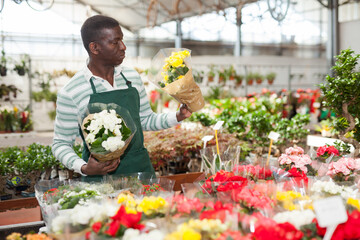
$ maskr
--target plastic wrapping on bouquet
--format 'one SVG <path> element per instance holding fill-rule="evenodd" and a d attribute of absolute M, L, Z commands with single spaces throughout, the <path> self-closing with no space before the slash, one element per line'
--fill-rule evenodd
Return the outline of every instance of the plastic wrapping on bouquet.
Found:
<path fill-rule="evenodd" d="M 118 115 L 122 118 L 126 126 L 131 130 L 131 134 L 125 141 L 125 145 L 121 148 L 120 148 L 113 152 L 108 152 L 105 154 L 100 154 L 93 152 L 89 146 L 89 144 L 85 141 L 88 148 L 93 156 L 99 161 L 107 161 L 116 159 L 123 155 L 123 154 L 131 142 L 131 141 L 137 130 L 133 120 L 128 110 L 116 104 L 111 103 L 109 104 L 98 103 L 94 103 L 88 105 L 87 111 L 83 117 L 79 119 L 79 123 L 85 140 L 87 135 L 87 134 L 84 130 L 84 124 L 90 119 L 92 119 L 93 115 L 100 112 L 104 110 L 115 110 Z"/>

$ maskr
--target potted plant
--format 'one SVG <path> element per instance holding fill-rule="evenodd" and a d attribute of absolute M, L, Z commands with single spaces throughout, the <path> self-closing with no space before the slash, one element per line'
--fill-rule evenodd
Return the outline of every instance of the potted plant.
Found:
<path fill-rule="evenodd" d="M 233 66 L 234 65 L 230 65 L 230 66 L 227 70 L 227 74 L 230 81 L 231 79 L 231 81 L 236 79 L 236 71 Z"/>
<path fill-rule="evenodd" d="M 263 75 L 262 75 L 259 73 L 254 73 L 254 75 L 253 76 L 257 84 L 261 84 L 263 81 Z"/>
<path fill-rule="evenodd" d="M 247 85 L 251 86 L 252 84 L 253 86 L 254 78 L 254 74 L 250 72 L 246 75 L 246 79 Z"/>
<path fill-rule="evenodd" d="M 276 73 L 275 72 L 271 72 L 267 74 L 266 77 L 267 80 L 269 85 L 272 85 L 276 76 Z"/>
<path fill-rule="evenodd" d="M 210 65 L 210 70 L 207 75 L 208 79 L 208 82 L 212 82 L 214 81 L 215 73 L 215 67 L 214 65 Z"/>
<path fill-rule="evenodd" d="M 219 79 L 219 83 L 225 83 L 227 79 L 227 73 L 225 69 L 220 69 L 222 70 L 218 70 Z"/>
<path fill-rule="evenodd" d="M 238 75 L 238 73 L 235 77 L 237 87 L 238 85 L 239 87 L 242 83 L 244 76 L 242 75 Z"/>
<path fill-rule="evenodd" d="M 199 71 L 193 70 L 193 76 L 196 83 L 202 83 L 203 77 L 204 75 L 204 71 L 200 70 L 202 71 Z"/>
<path fill-rule="evenodd" d="M 7 69 L 6 65 L 7 61 L 5 54 L 5 52 L 6 51 L 2 50 L 2 54 L 0 62 L 0 75 L 2 76 L 6 76 L 7 74 Z"/>
<path fill-rule="evenodd" d="M 15 63 L 14 69 L 13 70 L 17 72 L 19 76 L 24 76 L 26 72 L 28 72 L 29 69 L 27 65 L 28 59 L 28 55 L 24 55 L 20 60 L 20 63 Z"/>
<path fill-rule="evenodd" d="M 354 54 L 354 51 L 350 49 L 346 49 L 341 51 L 340 55 L 336 56 L 337 61 L 332 68 L 333 72 L 333 76 L 328 75 L 326 78 L 325 83 L 319 85 L 324 95 L 325 105 L 338 116 L 335 122 L 335 129 L 339 131 L 339 138 L 344 142 L 353 145 L 355 149 L 354 154 L 354 158 L 359 157 L 360 139 L 360 122 L 357 120 L 360 119 L 360 105 L 358 104 L 360 101 L 360 84 L 359 86 L 360 78 L 359 69 L 355 69 L 360 58 L 360 54 Z M 352 136 L 350 137 L 345 137 L 345 135 Z"/>

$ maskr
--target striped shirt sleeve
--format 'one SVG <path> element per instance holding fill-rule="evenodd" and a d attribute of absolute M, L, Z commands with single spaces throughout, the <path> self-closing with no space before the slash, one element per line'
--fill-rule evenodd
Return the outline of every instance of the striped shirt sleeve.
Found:
<path fill-rule="evenodd" d="M 69 97 L 67 92 L 60 91 L 57 97 L 57 101 L 56 116 L 54 130 L 54 137 L 52 147 L 53 155 L 64 165 L 69 169 L 73 170 L 81 174 L 81 166 L 87 163 L 82 159 L 77 156 L 72 147 L 79 132 L 78 121 L 78 108 L 71 97 Z"/>

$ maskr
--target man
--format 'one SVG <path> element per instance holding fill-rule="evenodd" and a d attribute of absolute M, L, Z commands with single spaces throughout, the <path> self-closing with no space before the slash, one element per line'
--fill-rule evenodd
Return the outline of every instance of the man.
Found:
<path fill-rule="evenodd" d="M 114 19 L 106 16 L 97 15 L 87 19 L 81 29 L 81 35 L 84 46 L 88 53 L 89 57 L 87 65 L 84 69 L 76 74 L 58 93 L 54 136 L 52 148 L 54 156 L 68 168 L 85 176 L 85 180 L 99 180 L 105 174 L 123 174 L 139 172 L 147 172 L 154 173 L 147 151 L 143 145 L 143 135 L 142 130 L 158 130 L 171 127 L 192 115 L 185 105 L 181 106 L 178 112 L 163 114 L 156 114 L 151 110 L 141 78 L 135 70 L 120 66 L 125 57 L 126 47 L 123 42 L 123 34 L 118 22 Z M 137 128 L 136 132 L 130 144 L 121 158 L 105 162 L 99 162 L 91 156 L 85 144 L 82 159 L 77 156 L 73 150 L 72 146 L 79 131 L 78 117 L 84 115 L 88 105 L 94 103 L 114 103 L 128 110 Z"/>

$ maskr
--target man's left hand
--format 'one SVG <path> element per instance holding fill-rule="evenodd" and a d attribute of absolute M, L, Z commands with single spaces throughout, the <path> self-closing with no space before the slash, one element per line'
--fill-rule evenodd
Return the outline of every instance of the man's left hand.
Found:
<path fill-rule="evenodd" d="M 190 110 L 186 107 L 188 106 L 184 104 L 183 103 L 180 107 L 179 111 L 176 114 L 177 120 L 178 122 L 182 121 L 187 118 L 188 118 L 192 115 L 192 111 L 191 113 Z"/>

